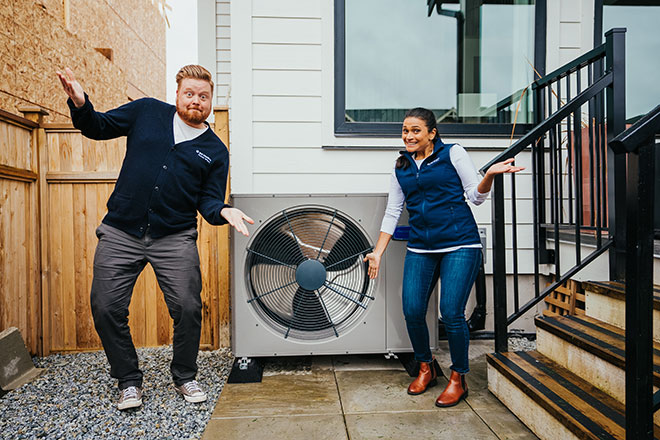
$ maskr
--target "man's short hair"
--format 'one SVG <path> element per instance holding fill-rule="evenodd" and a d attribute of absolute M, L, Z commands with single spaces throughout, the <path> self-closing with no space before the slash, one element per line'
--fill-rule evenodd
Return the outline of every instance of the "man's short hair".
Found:
<path fill-rule="evenodd" d="M 177 88 L 179 87 L 182 80 L 188 78 L 197 79 L 207 81 L 210 85 L 213 93 L 214 85 L 211 73 L 205 68 L 200 65 L 191 65 L 193 64 L 182 67 L 177 73 L 176 78 Z"/>

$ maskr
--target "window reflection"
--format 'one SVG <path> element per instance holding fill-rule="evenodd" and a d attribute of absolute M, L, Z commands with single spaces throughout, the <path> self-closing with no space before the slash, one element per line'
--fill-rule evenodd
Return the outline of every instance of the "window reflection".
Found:
<path fill-rule="evenodd" d="M 626 115 L 629 123 L 633 123 L 660 103 L 660 85 L 656 78 L 657 73 L 660 69 L 660 29 L 658 25 L 660 21 L 660 1 L 624 1 L 604 0 L 603 5 L 603 32 L 615 27 L 627 27 L 626 38 Z"/>
<path fill-rule="evenodd" d="M 421 0 L 361 0 L 345 2 L 345 117 L 348 122 L 400 122 L 406 110 L 420 105 L 434 110 L 439 123 L 532 123 L 532 99 L 529 87 L 534 79 L 532 61 L 534 57 L 534 2 L 530 0 L 490 0 L 434 1 L 432 14 L 428 16 L 426 3 Z"/>

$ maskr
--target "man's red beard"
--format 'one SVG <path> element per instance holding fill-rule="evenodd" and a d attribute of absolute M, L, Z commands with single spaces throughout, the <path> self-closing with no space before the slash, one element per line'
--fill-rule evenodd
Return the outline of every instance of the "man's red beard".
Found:
<path fill-rule="evenodd" d="M 209 114 L 205 114 L 200 110 L 190 110 L 183 108 L 177 107 L 177 112 L 181 119 L 189 123 L 193 124 L 198 125 L 204 122 L 207 118 Z"/>

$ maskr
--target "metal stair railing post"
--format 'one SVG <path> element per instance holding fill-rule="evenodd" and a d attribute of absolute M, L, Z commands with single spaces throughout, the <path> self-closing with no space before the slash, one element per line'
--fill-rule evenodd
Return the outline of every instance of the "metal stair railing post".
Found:
<path fill-rule="evenodd" d="M 655 145 L 651 138 L 638 152 L 628 154 L 627 244 L 626 283 L 626 310 L 625 314 L 626 330 L 626 428 L 627 438 L 644 439 L 653 439 L 653 383 L 652 317 L 653 307 L 653 231 L 654 153 Z"/>
<path fill-rule="evenodd" d="M 494 326 L 495 352 L 504 352 L 508 350 L 507 326 L 507 300 L 506 277 L 506 256 L 505 233 L 504 196 L 504 181 L 502 175 L 498 175 L 494 178 L 493 187 L 492 218 L 493 242 L 493 286 Z"/>
<path fill-rule="evenodd" d="M 626 237 L 625 221 L 626 217 L 626 155 L 616 155 L 609 147 L 607 151 L 608 177 L 607 187 L 608 191 L 608 215 L 609 237 L 614 237 L 614 249 L 610 251 L 610 280 L 625 281 Z M 625 130 L 626 111 L 625 106 L 625 28 L 614 28 L 606 32 L 606 72 L 612 73 L 612 83 L 608 86 L 606 95 L 607 119 L 607 139 L 608 143 Z"/>
<path fill-rule="evenodd" d="M 653 403 L 660 398 L 653 395 L 653 247 L 654 240 L 653 217 L 655 182 L 655 134 L 660 128 L 660 106 L 658 106 L 635 124 L 610 142 L 610 149 L 618 156 L 627 157 L 627 230 L 625 278 L 626 309 L 625 313 L 626 331 L 626 438 L 643 439 L 653 439 L 653 411 L 658 406 Z"/>

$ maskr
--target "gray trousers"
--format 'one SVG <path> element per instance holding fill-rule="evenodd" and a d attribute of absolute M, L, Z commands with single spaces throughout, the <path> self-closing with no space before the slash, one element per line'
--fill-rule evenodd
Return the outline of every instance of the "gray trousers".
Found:
<path fill-rule="evenodd" d="M 201 327 L 201 277 L 199 257 L 196 243 L 197 233 L 195 228 L 154 239 L 147 234 L 140 239 L 111 226 L 102 223 L 96 231 L 99 241 L 95 252 L 91 296 L 91 306 L 96 330 L 99 335 L 111 368 L 110 376 L 118 380 L 119 389 L 131 386 L 141 386 L 143 376 L 138 366 L 138 359 L 128 325 L 128 310 L 135 282 L 148 262 L 152 265 L 170 314 L 174 321 L 173 344 L 173 358 L 171 364 L 171 372 L 175 384 L 180 385 L 195 378 L 197 371 L 197 356 L 199 347 Z"/>

